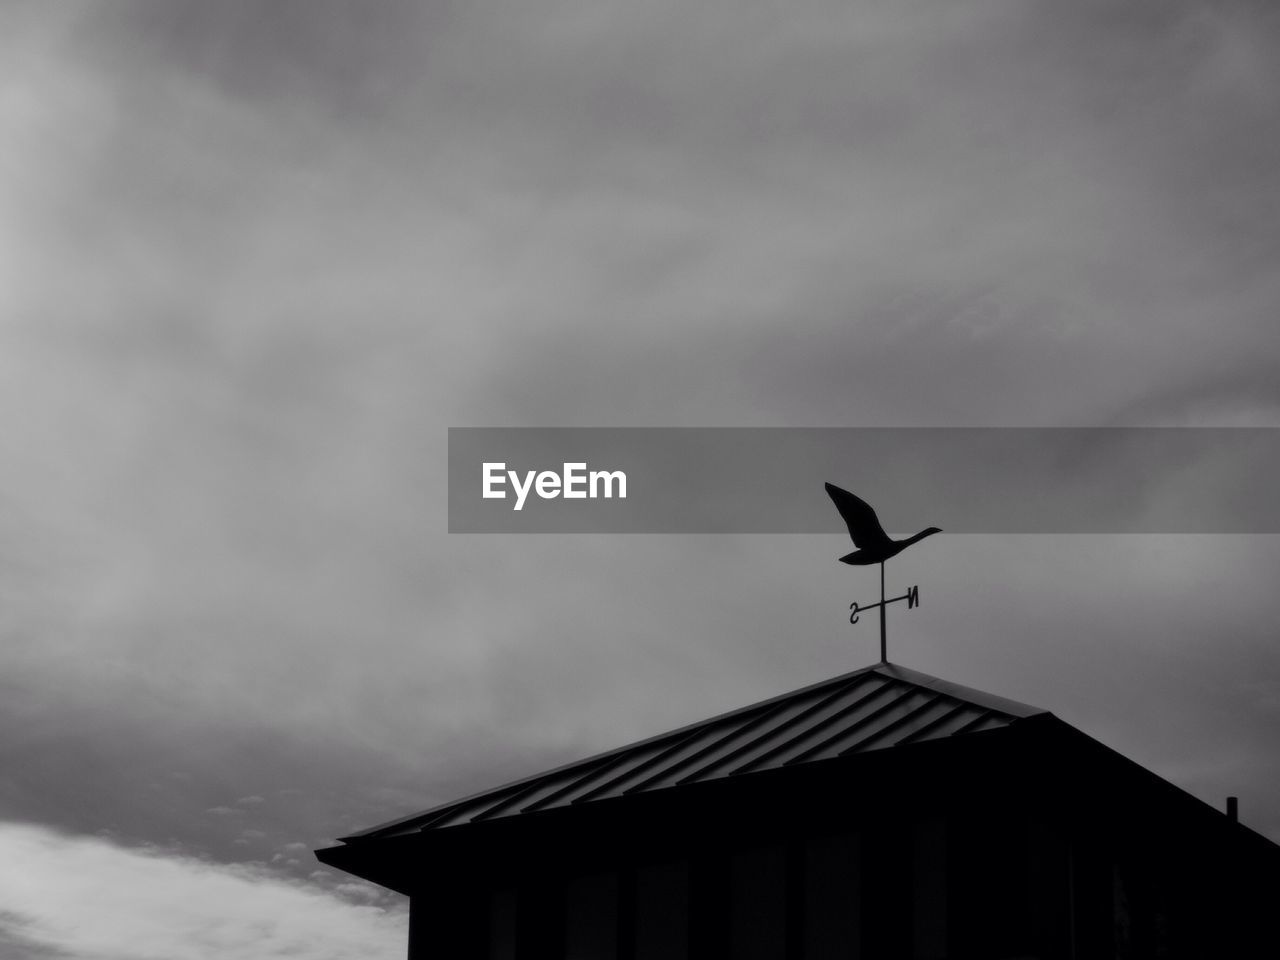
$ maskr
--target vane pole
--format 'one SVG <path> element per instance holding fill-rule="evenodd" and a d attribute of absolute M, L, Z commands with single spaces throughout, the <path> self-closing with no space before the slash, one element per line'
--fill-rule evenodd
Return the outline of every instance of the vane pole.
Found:
<path fill-rule="evenodd" d="M 880 639 L 880 659 L 882 663 L 887 663 L 887 629 L 886 625 L 887 611 L 887 605 L 885 602 L 885 564 L 883 560 L 880 564 L 881 574 Z"/>

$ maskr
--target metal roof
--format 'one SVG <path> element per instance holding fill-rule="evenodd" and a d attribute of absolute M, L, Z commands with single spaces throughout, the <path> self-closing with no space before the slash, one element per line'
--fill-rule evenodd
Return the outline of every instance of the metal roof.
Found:
<path fill-rule="evenodd" d="M 1045 711 L 925 675 L 893 664 L 880 663 L 666 733 L 343 838 L 343 842 L 428 831 L 647 792 L 1004 727 L 1014 722 Z"/>

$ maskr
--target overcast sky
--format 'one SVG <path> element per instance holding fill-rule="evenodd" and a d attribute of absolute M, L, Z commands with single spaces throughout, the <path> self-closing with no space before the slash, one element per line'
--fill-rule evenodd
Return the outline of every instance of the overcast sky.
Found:
<path fill-rule="evenodd" d="M 98 960 L 402 956 L 403 902 L 323 870 L 308 852 L 347 831 L 864 665 L 875 657 L 875 625 L 852 631 L 844 617 L 875 579 L 834 562 L 848 547 L 833 511 L 832 536 L 450 536 L 444 531 L 447 426 L 1280 425 L 1280 8 L 1264 0 L 837 2 L 170 0 L 6 0 L 0 6 L 0 941 L 5 957 Z M 925 602 L 892 625 L 891 658 L 908 666 L 1044 707 L 1215 805 L 1239 793 L 1244 822 L 1280 841 L 1279 537 L 999 537 L 937 536 L 895 563 Z"/>

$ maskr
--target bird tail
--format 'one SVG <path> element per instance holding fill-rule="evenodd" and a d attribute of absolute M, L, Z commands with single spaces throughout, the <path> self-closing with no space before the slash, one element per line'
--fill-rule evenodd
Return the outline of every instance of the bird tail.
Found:
<path fill-rule="evenodd" d="M 855 551 L 839 558 L 839 561 L 851 565 L 857 565 L 862 564 L 861 551 Z"/>

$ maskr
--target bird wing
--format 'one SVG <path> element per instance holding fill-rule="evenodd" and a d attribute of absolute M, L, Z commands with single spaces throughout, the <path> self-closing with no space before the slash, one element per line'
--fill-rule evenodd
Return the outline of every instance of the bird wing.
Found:
<path fill-rule="evenodd" d="M 825 488 L 847 526 L 852 541 L 857 549 L 864 549 L 890 542 L 872 507 L 857 496 L 827 482 Z"/>

